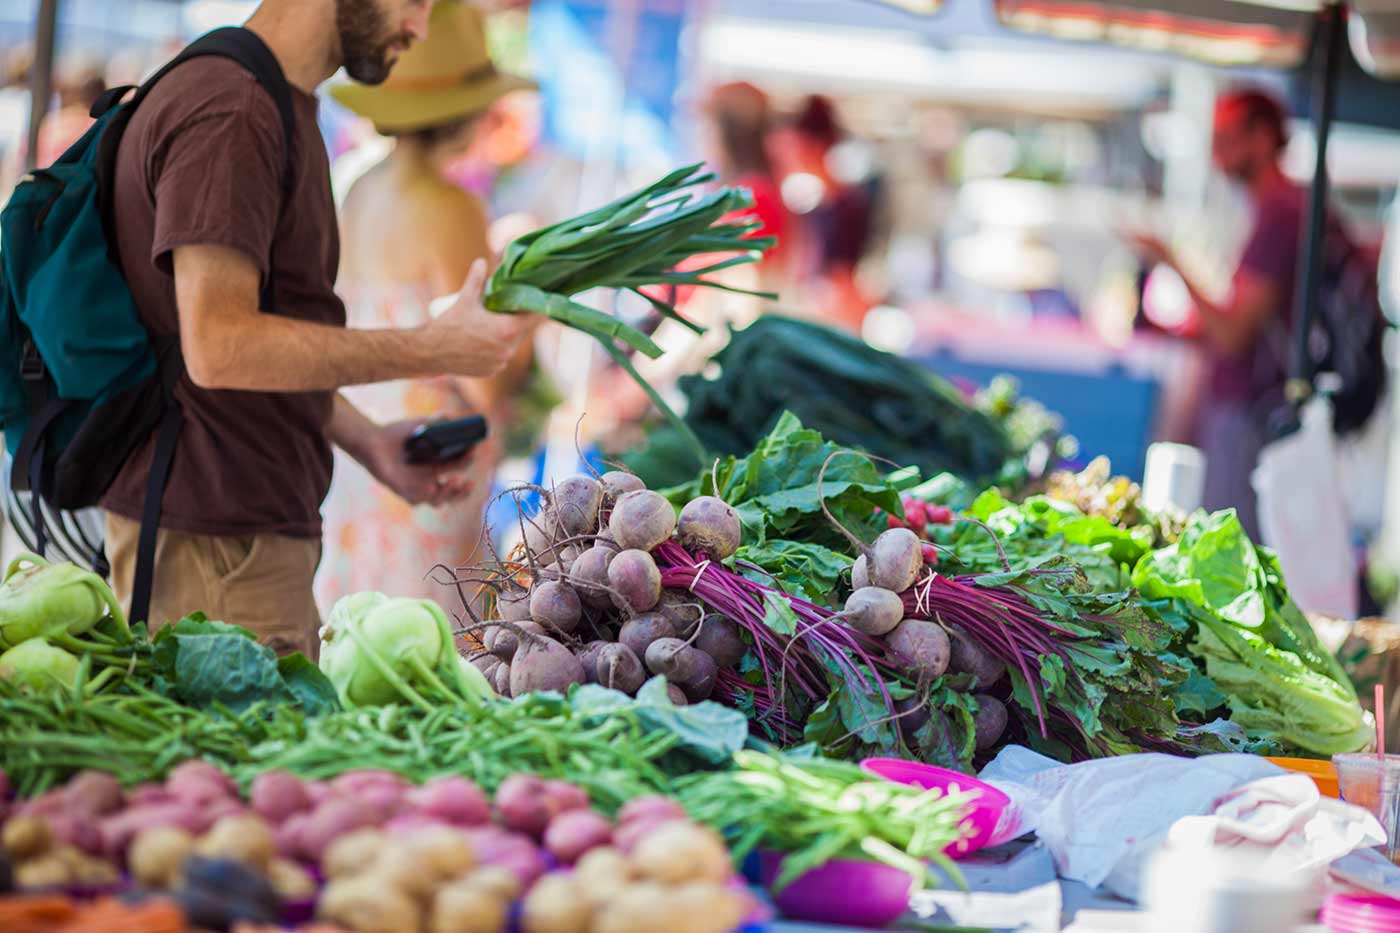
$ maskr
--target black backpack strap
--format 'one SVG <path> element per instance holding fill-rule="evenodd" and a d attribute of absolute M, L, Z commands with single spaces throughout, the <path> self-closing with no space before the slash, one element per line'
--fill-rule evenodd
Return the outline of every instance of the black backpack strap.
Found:
<path fill-rule="evenodd" d="M 170 404 L 165 407 L 157 430 L 152 462 L 141 517 L 129 618 L 149 622 L 149 611 L 154 582 L 156 550 L 163 496 L 180 431 L 184 421 L 182 410 L 178 405 Z"/>

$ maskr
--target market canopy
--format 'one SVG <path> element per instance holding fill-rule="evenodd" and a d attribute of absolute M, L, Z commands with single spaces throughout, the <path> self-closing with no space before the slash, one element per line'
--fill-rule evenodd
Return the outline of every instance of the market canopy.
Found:
<path fill-rule="evenodd" d="M 1102 41 L 1155 51 L 1175 52 L 1222 65 L 1292 68 L 1305 63 L 1318 11 L 1331 4 L 1320 0 L 989 0 L 998 20 L 1007 27 L 1063 39 Z M 1350 0 L 1348 31 L 1354 56 L 1368 71 L 1382 77 L 1400 77 L 1400 0 Z M 941 0 L 883 0 L 914 12 L 931 13 L 942 7 Z"/>

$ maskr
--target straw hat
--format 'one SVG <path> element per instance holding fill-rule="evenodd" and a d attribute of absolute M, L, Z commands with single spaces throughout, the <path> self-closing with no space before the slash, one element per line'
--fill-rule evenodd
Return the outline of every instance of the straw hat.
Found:
<path fill-rule="evenodd" d="M 481 11 L 458 0 L 440 0 L 432 10 L 427 37 L 402 54 L 385 83 L 375 86 L 347 83 L 332 87 L 331 94 L 341 104 L 370 120 L 382 132 L 405 132 L 449 123 L 484 111 L 491 103 L 513 90 L 535 88 L 533 81 L 497 71 L 488 54 L 484 17 Z"/>

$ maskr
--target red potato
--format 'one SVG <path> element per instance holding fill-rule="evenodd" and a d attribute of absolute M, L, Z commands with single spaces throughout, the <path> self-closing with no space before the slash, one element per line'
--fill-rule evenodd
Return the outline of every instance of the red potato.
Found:
<path fill-rule="evenodd" d="M 136 785 L 126 793 L 126 806 L 135 807 L 158 803 L 166 803 L 174 799 L 162 784 L 149 782 Z"/>
<path fill-rule="evenodd" d="M 544 780 L 535 775 L 527 774 L 516 774 L 508 777 L 502 782 L 495 795 L 495 804 L 498 817 L 506 828 L 538 838 L 544 830 L 553 814 L 551 810 Z"/>
<path fill-rule="evenodd" d="M 239 791 L 236 782 L 225 772 L 213 763 L 200 759 L 188 759 L 171 770 L 166 779 L 167 787 L 190 779 L 205 780 L 220 785 L 228 795 L 237 796 Z"/>
<path fill-rule="evenodd" d="M 545 830 L 543 841 L 545 849 L 565 864 L 572 864 L 589 850 L 607 845 L 611 842 L 613 827 L 611 822 L 602 814 L 590 809 L 575 809 L 561 814 L 553 819 Z"/>
<path fill-rule="evenodd" d="M 84 770 L 69 780 L 63 791 L 63 798 L 73 812 L 91 817 L 111 813 L 123 808 L 124 796 L 120 783 L 110 774 L 92 770 Z"/>
<path fill-rule="evenodd" d="M 560 779 L 546 779 L 543 786 L 543 793 L 551 813 L 556 815 L 572 810 L 589 808 L 590 802 L 587 792 L 571 782 Z"/>
<path fill-rule="evenodd" d="M 406 811 L 392 817 L 380 826 L 383 832 L 390 838 L 399 838 L 421 830 L 428 829 L 454 828 L 451 823 L 440 817 L 433 816 L 422 812 Z"/>
<path fill-rule="evenodd" d="M 303 850 L 303 836 L 311 818 L 311 811 L 302 811 L 291 815 L 274 829 L 274 840 L 279 856 L 291 859 L 301 859 Z"/>
<path fill-rule="evenodd" d="M 67 813 L 70 807 L 63 794 L 63 788 L 57 788 L 35 797 L 17 802 L 12 816 L 19 817 L 45 817 Z M 163 795 L 161 802 L 167 802 L 172 799 L 162 790 Z"/>
<path fill-rule="evenodd" d="M 300 855 L 304 858 L 314 862 L 319 862 L 326 848 L 339 836 L 359 828 L 378 825 L 384 821 L 386 814 L 377 808 L 360 800 L 348 797 L 332 797 L 316 807 L 302 830 Z"/>
<path fill-rule="evenodd" d="M 467 840 L 480 865 L 500 867 L 509 870 L 520 881 L 522 888 L 529 888 L 548 868 L 541 851 L 529 837 L 515 833 L 504 832 L 494 827 L 482 827 L 467 831 Z"/>
<path fill-rule="evenodd" d="M 410 791 L 405 799 L 415 812 L 461 826 L 481 825 L 490 822 L 490 802 L 487 796 L 476 783 L 467 778 L 457 775 L 445 775 L 430 779 L 421 786 Z"/>
<path fill-rule="evenodd" d="M 198 810 L 196 814 L 196 821 L 192 827 L 195 832 L 202 833 L 208 830 L 222 818 L 247 812 L 247 807 L 239 800 L 231 798 L 224 798 Z"/>
<path fill-rule="evenodd" d="M 624 825 L 643 820 L 660 822 L 670 819 L 687 819 L 687 814 L 683 807 L 674 799 L 662 795 L 654 794 L 634 798 L 626 803 L 618 812 L 618 822 Z"/>
<path fill-rule="evenodd" d="M 211 781 L 206 776 L 192 775 L 178 779 L 172 774 L 166 780 L 166 789 L 172 798 L 193 807 L 198 808 L 211 806 L 218 802 L 235 798 L 236 794 L 229 791 L 222 782 Z"/>
<path fill-rule="evenodd" d="M 284 770 L 271 770 L 260 774 L 254 779 L 250 787 L 249 800 L 253 810 L 260 816 L 274 824 L 280 824 L 293 814 L 309 810 L 312 806 L 311 796 L 306 787 L 298 777 Z"/>
<path fill-rule="evenodd" d="M 689 819 L 683 817 L 679 819 L 673 816 L 658 816 L 639 817 L 619 826 L 613 834 L 613 845 L 626 854 L 631 855 L 641 841 L 653 833 L 660 827 L 678 822 L 687 823 Z"/>
<path fill-rule="evenodd" d="M 313 808 L 333 796 L 333 792 L 328 782 L 323 780 L 312 780 L 305 782 L 304 786 Z"/>
<path fill-rule="evenodd" d="M 152 804 L 128 809 L 101 819 L 97 825 L 102 838 L 102 853 L 109 859 L 120 860 L 124 855 L 131 841 L 139 831 L 148 827 L 165 825 L 176 826 L 194 833 L 200 832 L 201 820 L 198 813 L 187 803 L 176 801 L 159 804 Z"/>
<path fill-rule="evenodd" d="M 402 775 L 383 769 L 355 769 L 336 776 L 331 782 L 332 791 L 337 795 L 356 796 L 369 789 L 380 787 L 390 787 L 404 793 L 412 786 Z"/>
<path fill-rule="evenodd" d="M 104 839 L 98 825 L 90 814 L 74 811 L 69 813 L 52 815 L 44 818 L 54 839 L 91 855 L 101 855 L 104 850 Z"/>

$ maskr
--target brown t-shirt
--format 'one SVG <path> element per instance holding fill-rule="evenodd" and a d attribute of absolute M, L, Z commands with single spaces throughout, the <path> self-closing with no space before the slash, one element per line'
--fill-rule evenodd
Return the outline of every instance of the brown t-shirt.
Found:
<path fill-rule="evenodd" d="M 158 83 L 131 119 L 118 152 L 114 198 L 117 244 L 122 267 L 147 327 L 160 336 L 179 331 L 171 252 L 181 245 L 219 245 L 245 253 L 267 277 L 270 257 L 275 257 L 274 314 L 343 327 L 346 309 L 333 290 L 339 258 L 339 241 L 326 152 L 316 124 L 317 99 L 295 89 L 294 190 L 282 205 L 284 134 L 276 105 L 266 90 L 241 66 L 223 58 L 205 57 L 180 65 Z M 333 402 L 333 392 L 269 393 L 201 389 L 184 376 L 175 390 L 186 419 L 175 453 L 162 510 L 161 526 L 194 534 L 320 536 L 320 504 L 329 488 L 333 458 L 325 433 Z M 106 508 L 130 518 L 140 518 L 153 449 L 153 438 L 132 457 L 103 501 Z"/>

